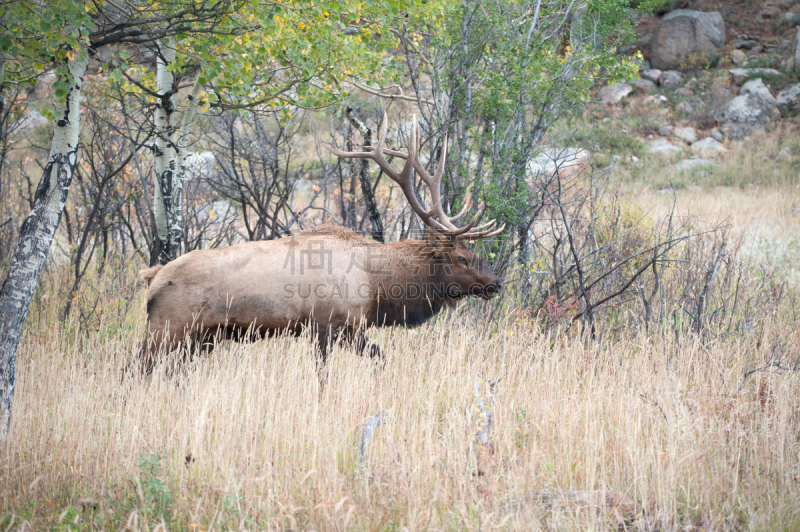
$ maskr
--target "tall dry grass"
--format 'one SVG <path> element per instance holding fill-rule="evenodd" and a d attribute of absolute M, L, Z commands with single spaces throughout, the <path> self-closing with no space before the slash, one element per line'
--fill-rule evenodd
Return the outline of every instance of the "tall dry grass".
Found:
<path fill-rule="evenodd" d="M 772 368 L 742 377 L 768 359 L 777 340 L 797 350 L 796 332 L 787 324 L 764 324 L 758 336 L 702 345 L 697 339 L 623 334 L 612 342 L 588 347 L 571 330 L 545 334 L 512 311 L 485 322 L 455 312 L 419 329 L 372 331 L 388 358 L 382 373 L 371 362 L 340 348 L 333 353 L 327 383 L 321 390 L 308 340 L 282 337 L 247 345 L 224 344 L 208 358 L 191 363 L 176 373 L 163 366 L 151 379 L 120 382 L 121 369 L 132 356 L 143 333 L 145 319 L 142 294 L 122 323 L 98 323 L 97 330 L 77 331 L 77 320 L 56 328 L 47 303 L 33 317 L 19 350 L 18 381 L 11 432 L 0 466 L 0 522 L 4 529 L 143 529 L 198 530 L 245 529 L 386 530 L 591 529 L 686 530 L 693 526 L 711 530 L 800 530 L 800 373 Z M 624 521 L 592 508 L 536 505 L 532 493 L 542 489 L 615 490 L 631 496 L 639 509 Z M 475 438 L 483 422 L 475 397 L 475 380 L 493 421 L 491 448 Z M 364 422 L 384 409 L 386 423 L 377 427 L 363 460 L 358 450 Z M 487 382 L 499 379 L 491 399 Z"/>

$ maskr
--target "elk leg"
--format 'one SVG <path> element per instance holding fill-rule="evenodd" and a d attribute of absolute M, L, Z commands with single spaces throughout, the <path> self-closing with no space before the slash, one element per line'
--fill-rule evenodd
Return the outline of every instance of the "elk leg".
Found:
<path fill-rule="evenodd" d="M 359 330 L 351 334 L 352 338 L 351 343 L 352 346 L 360 356 L 367 356 L 371 359 L 377 359 L 381 365 L 384 361 L 384 357 L 378 345 L 372 343 L 363 331 L 364 330 Z"/>

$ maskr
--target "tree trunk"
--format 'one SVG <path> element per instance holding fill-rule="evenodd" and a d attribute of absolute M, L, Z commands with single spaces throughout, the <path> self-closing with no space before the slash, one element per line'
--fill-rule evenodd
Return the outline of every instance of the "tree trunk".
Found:
<path fill-rule="evenodd" d="M 372 238 L 380 242 L 384 242 L 384 230 L 380 214 L 378 210 L 376 200 L 369 176 L 369 162 L 367 158 L 360 161 L 360 169 L 359 176 L 361 188 L 371 226 L 371 234 Z M 364 141 L 363 144 L 365 150 L 371 146 L 371 130 L 354 115 L 352 108 L 348 107 L 346 111 L 346 115 L 353 126 L 361 132 Z"/>
<path fill-rule="evenodd" d="M 23 323 L 27 314 L 33 294 L 46 259 L 63 211 L 76 163 L 79 133 L 81 88 L 88 61 L 84 53 L 79 53 L 78 58 L 67 63 L 70 79 L 70 87 L 65 103 L 59 106 L 50 154 L 34 197 L 32 211 L 22 225 L 17 248 L 13 257 L 8 276 L 0 289 L 0 442 L 6 441 L 8 435 L 14 390 L 16 353 Z"/>
<path fill-rule="evenodd" d="M 169 238 L 170 252 L 170 261 L 181 254 L 183 249 L 183 188 L 185 175 L 189 133 L 196 109 L 200 88 L 199 75 L 187 98 L 187 107 L 182 117 L 177 140 L 177 170 L 174 176 L 173 198 L 172 205 L 172 216 L 170 220 Z"/>
<path fill-rule="evenodd" d="M 169 223 L 173 216 L 173 177 L 176 167 L 175 147 L 172 140 L 172 118 L 175 108 L 174 96 L 177 91 L 173 74 L 168 67 L 175 60 L 176 52 L 169 42 L 159 42 L 159 54 L 157 60 L 156 82 L 159 97 L 155 113 L 156 139 L 154 144 L 155 156 L 154 214 L 156 234 L 151 251 L 150 265 L 165 264 L 172 260 L 169 242 Z"/>

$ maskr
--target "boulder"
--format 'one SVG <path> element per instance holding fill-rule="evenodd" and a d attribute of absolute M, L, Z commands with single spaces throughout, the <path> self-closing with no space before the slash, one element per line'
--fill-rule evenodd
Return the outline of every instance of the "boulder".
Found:
<path fill-rule="evenodd" d="M 782 18 L 783 23 L 791 27 L 795 26 L 800 25 L 800 13 L 796 13 L 788 12 Z"/>
<path fill-rule="evenodd" d="M 31 131 L 48 124 L 49 120 L 42 115 L 39 111 L 33 110 L 24 116 L 15 124 L 11 128 L 11 130 L 15 130 L 19 132 L 24 132 Z"/>
<path fill-rule="evenodd" d="M 589 154 L 585 149 L 565 147 L 553 147 L 542 151 L 528 163 L 528 176 L 545 175 L 551 175 L 558 171 L 562 173 L 569 172 L 579 172 L 584 168 L 588 161 Z"/>
<path fill-rule="evenodd" d="M 651 47 L 651 62 L 654 68 L 667 70 L 705 65 L 719 58 L 725 42 L 725 25 L 721 15 L 717 12 L 708 13 L 688 10 L 676 10 L 664 16 L 653 39 Z"/>
<path fill-rule="evenodd" d="M 688 127 L 682 128 L 676 128 L 673 134 L 688 144 L 692 144 L 697 141 L 697 134 L 694 128 Z"/>
<path fill-rule="evenodd" d="M 603 87 L 598 93 L 598 100 L 605 103 L 614 103 L 619 102 L 623 98 L 632 92 L 633 88 L 630 84 L 624 83 L 616 83 Z"/>
<path fill-rule="evenodd" d="M 798 31 L 795 36 L 794 48 L 793 61 L 793 69 L 800 72 L 800 31 Z"/>
<path fill-rule="evenodd" d="M 781 16 L 781 10 L 778 6 L 772 5 L 764 5 L 756 17 L 755 20 L 756 23 L 761 24 L 765 22 L 765 21 L 776 20 Z"/>
<path fill-rule="evenodd" d="M 701 158 L 693 158 L 691 159 L 682 160 L 673 166 L 675 170 L 684 172 L 691 171 L 698 168 L 716 167 L 718 165 L 713 161 Z"/>
<path fill-rule="evenodd" d="M 638 94 L 648 94 L 655 88 L 655 84 L 651 81 L 643 79 L 635 79 L 628 82 L 628 84 L 632 86 Z"/>
<path fill-rule="evenodd" d="M 777 106 L 783 116 L 797 114 L 800 110 L 800 84 L 795 84 L 778 93 L 776 100 L 777 102 Z"/>
<path fill-rule="evenodd" d="M 758 41 L 749 38 L 745 35 L 741 34 L 743 35 L 738 36 L 734 44 L 734 49 L 743 49 L 750 50 L 758 45 Z"/>
<path fill-rule="evenodd" d="M 777 70 L 769 68 L 736 68 L 734 69 L 728 70 L 732 77 L 734 83 L 738 85 L 743 83 L 749 79 L 764 76 L 782 76 L 783 74 Z"/>
<path fill-rule="evenodd" d="M 656 69 L 644 69 L 640 74 L 641 78 L 652 82 L 657 83 L 663 71 Z"/>
<path fill-rule="evenodd" d="M 732 52 L 732 62 L 735 64 L 742 64 L 747 62 L 748 58 L 746 54 L 740 50 L 737 49 Z"/>
<path fill-rule="evenodd" d="M 647 149 L 649 153 L 657 155 L 666 156 L 672 155 L 680 152 L 680 149 L 665 139 L 658 139 L 653 141 L 648 144 Z"/>
<path fill-rule="evenodd" d="M 647 60 L 642 60 L 640 64 L 639 65 L 638 71 L 641 72 L 651 69 L 651 65 L 649 61 Z"/>
<path fill-rule="evenodd" d="M 659 129 L 659 135 L 664 136 L 668 136 L 672 134 L 674 130 L 671 126 L 667 125 L 663 126 Z"/>
<path fill-rule="evenodd" d="M 769 104 L 772 105 L 776 105 L 777 101 L 772 95 L 769 90 L 764 84 L 761 78 L 756 78 L 745 83 L 741 88 L 740 95 L 745 94 L 753 94 L 761 98 Z"/>
<path fill-rule="evenodd" d="M 659 77 L 659 85 L 666 87 L 671 87 L 679 85 L 683 81 L 683 77 L 681 73 L 676 71 L 664 71 Z"/>
<path fill-rule="evenodd" d="M 713 114 L 714 119 L 721 124 L 726 136 L 736 139 L 742 139 L 748 137 L 757 129 L 764 128 L 770 121 L 773 107 L 758 94 L 746 93 L 738 96 L 726 104 L 715 110 Z"/>
<path fill-rule="evenodd" d="M 715 127 L 710 131 L 711 137 L 718 141 L 720 143 L 724 141 L 724 136 L 722 132 L 717 128 Z"/>
<path fill-rule="evenodd" d="M 728 151 L 720 142 L 712 138 L 708 137 L 696 142 L 691 145 L 691 150 L 695 155 L 699 155 L 703 159 L 717 156 Z"/>

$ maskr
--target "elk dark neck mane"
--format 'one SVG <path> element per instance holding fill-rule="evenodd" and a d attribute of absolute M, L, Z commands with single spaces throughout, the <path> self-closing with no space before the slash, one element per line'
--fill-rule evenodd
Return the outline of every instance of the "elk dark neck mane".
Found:
<path fill-rule="evenodd" d="M 373 252 L 371 265 L 374 297 L 373 306 L 369 313 L 369 318 L 372 323 L 379 326 L 389 325 L 416 327 L 425 323 L 435 315 L 445 306 L 453 306 L 460 297 L 450 297 L 446 291 L 445 270 L 446 266 L 426 241 L 407 240 L 385 244 L 365 238 L 350 230 L 339 226 L 322 225 L 302 233 L 336 238 L 355 247 L 371 247 Z"/>

